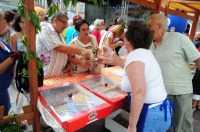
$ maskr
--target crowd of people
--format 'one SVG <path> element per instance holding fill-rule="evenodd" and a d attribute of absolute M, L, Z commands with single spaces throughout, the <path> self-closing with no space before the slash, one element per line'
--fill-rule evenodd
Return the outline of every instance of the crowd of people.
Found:
<path fill-rule="evenodd" d="M 191 76 L 191 71 L 189 64 L 194 62 L 197 68 L 197 72 L 199 75 L 200 63 L 200 54 L 197 49 L 199 46 L 199 35 L 198 33 L 194 44 L 186 35 L 175 32 L 168 32 L 168 21 L 167 17 L 161 14 L 155 14 L 150 16 L 147 24 L 139 21 L 132 21 L 125 29 L 122 17 L 117 20 L 118 24 L 112 26 L 107 30 L 103 19 L 96 19 L 91 27 L 85 18 L 84 20 L 79 14 L 75 16 L 69 21 L 67 14 L 63 12 L 56 12 L 48 21 L 48 18 L 41 22 L 42 30 L 36 37 L 36 54 L 44 62 L 44 77 L 62 76 L 68 72 L 71 67 L 76 72 L 90 72 L 96 63 L 102 65 L 106 64 L 111 65 L 118 65 L 123 68 L 123 77 L 121 83 L 122 90 L 130 94 L 131 98 L 130 114 L 129 121 L 128 132 L 144 132 L 151 131 L 162 132 L 167 131 L 180 132 L 184 131 L 193 132 L 193 125 L 192 116 L 194 107 L 200 109 L 200 103 L 199 90 L 192 95 L 194 86 L 199 87 L 198 76 L 196 81 L 192 81 Z M 21 42 L 22 36 L 26 33 L 24 20 L 20 15 L 13 11 L 0 11 L 0 33 L 1 37 L 0 42 L 0 104 L 5 106 L 4 115 L 8 115 L 11 105 L 8 90 L 9 87 L 15 77 L 14 71 L 16 62 L 19 58 L 22 52 L 27 50 Z M 119 56 L 118 54 L 120 47 L 125 47 L 127 54 L 126 58 Z M 4 34 L 9 34 L 9 37 L 3 38 Z"/>

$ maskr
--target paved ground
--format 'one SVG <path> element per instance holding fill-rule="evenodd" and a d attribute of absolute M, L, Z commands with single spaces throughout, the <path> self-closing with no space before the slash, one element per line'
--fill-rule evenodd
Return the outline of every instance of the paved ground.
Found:
<path fill-rule="evenodd" d="M 90 124 L 86 127 L 78 131 L 79 132 L 94 132 L 95 129 L 95 132 L 100 132 L 100 131 L 104 132 L 108 131 L 103 127 L 102 128 L 103 124 L 103 120 L 101 120 L 101 121 Z M 12 106 L 11 111 L 14 111 L 16 107 L 15 102 L 16 102 L 17 90 L 17 89 L 12 86 L 14 85 L 11 85 L 9 89 L 9 92 L 11 100 Z M 193 126 L 194 124 L 194 132 L 200 132 L 200 111 L 195 111 L 193 115 L 194 121 Z M 42 131 L 47 132 L 54 132 L 48 127 L 44 127 L 46 126 L 41 125 L 45 130 Z M 30 131 L 29 132 L 31 131 L 31 127 L 28 127 L 26 131 L 26 132 Z"/>
<path fill-rule="evenodd" d="M 194 132 L 200 132 L 200 111 L 196 111 L 195 113 L 194 111 L 193 117 L 194 119 L 193 124 L 194 128 Z"/>
<path fill-rule="evenodd" d="M 15 112 L 16 106 L 16 99 L 18 92 L 16 88 L 15 88 L 13 84 L 12 84 L 9 89 L 9 93 L 12 107 L 11 108 L 10 112 Z M 32 126 L 28 126 L 28 123 L 27 126 L 24 130 L 24 132 L 32 132 Z"/>

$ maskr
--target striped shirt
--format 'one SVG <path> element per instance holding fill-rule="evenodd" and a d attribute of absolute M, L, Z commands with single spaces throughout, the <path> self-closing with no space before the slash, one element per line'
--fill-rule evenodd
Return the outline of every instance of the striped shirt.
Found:
<path fill-rule="evenodd" d="M 45 78 L 55 76 L 59 76 L 63 75 L 63 70 L 66 64 L 67 64 L 68 56 L 65 54 L 54 50 L 54 48 L 60 45 L 65 45 L 65 42 L 62 36 L 55 31 L 55 30 L 50 23 L 48 26 L 44 27 L 40 33 L 36 37 L 36 53 L 39 58 L 44 62 L 44 68 L 43 66 L 44 72 L 44 76 Z"/>

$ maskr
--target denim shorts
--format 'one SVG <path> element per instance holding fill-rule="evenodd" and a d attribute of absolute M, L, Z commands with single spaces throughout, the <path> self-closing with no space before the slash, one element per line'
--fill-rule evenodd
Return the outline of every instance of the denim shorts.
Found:
<path fill-rule="evenodd" d="M 140 115 L 140 117 L 138 121 L 137 128 L 137 132 L 165 132 L 171 127 L 173 123 L 172 122 L 172 114 L 171 109 L 172 111 L 172 106 L 171 101 L 170 103 L 168 99 L 164 100 L 166 101 L 162 101 L 165 103 L 163 103 L 151 108 L 150 109 L 148 104 L 146 108 L 143 105 L 143 109 Z"/>

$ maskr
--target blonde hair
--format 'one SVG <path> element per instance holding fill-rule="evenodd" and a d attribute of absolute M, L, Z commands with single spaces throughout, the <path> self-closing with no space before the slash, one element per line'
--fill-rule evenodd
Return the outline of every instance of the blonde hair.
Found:
<path fill-rule="evenodd" d="M 122 25 L 115 25 L 110 31 L 114 34 L 112 35 L 121 36 L 124 32 L 124 27 L 123 29 Z"/>
<path fill-rule="evenodd" d="M 157 24 L 161 24 L 165 30 L 168 30 L 168 26 L 169 24 L 168 20 L 166 16 L 161 14 L 154 14 L 150 16 L 149 19 L 154 19 L 155 20 Z"/>

